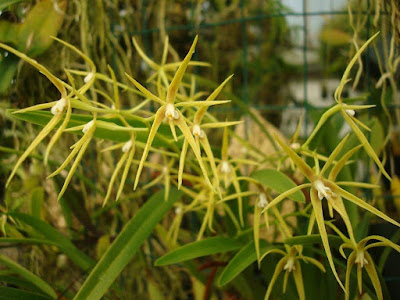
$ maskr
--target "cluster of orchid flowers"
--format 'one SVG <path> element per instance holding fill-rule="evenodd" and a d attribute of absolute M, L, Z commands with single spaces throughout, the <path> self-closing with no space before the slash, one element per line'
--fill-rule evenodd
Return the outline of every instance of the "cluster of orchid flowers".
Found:
<path fill-rule="evenodd" d="M 283 151 L 280 155 L 282 160 L 291 159 L 292 167 L 300 171 L 308 181 L 282 193 L 273 199 L 270 192 L 256 183 L 258 191 L 243 191 L 242 181 L 255 182 L 250 177 L 242 176 L 240 168 L 244 165 L 259 165 L 257 159 L 242 159 L 232 158 L 228 155 L 229 137 L 228 127 L 236 125 L 241 122 L 219 122 L 207 110 L 211 105 L 227 104 L 230 100 L 216 100 L 232 76 L 223 81 L 205 100 L 200 100 L 206 93 L 195 91 L 195 76 L 190 77 L 190 83 L 182 82 L 188 65 L 207 66 L 207 63 L 191 61 L 198 38 L 196 37 L 185 58 L 179 63 L 167 63 L 168 51 L 168 38 L 166 38 L 160 65 L 145 55 L 134 38 L 133 43 L 138 53 L 154 72 L 147 81 L 155 87 L 155 94 L 128 74 L 125 74 L 136 90 L 117 81 L 113 71 L 110 67 L 110 76 L 96 72 L 96 67 L 88 57 L 75 47 L 61 40 L 55 39 L 80 55 L 89 67 L 90 71 L 65 70 L 69 83 L 62 81 L 34 60 L 4 44 L 0 44 L 2 48 L 18 56 L 36 68 L 50 80 L 60 93 L 60 100 L 23 109 L 14 113 L 19 113 L 45 109 L 50 109 L 53 116 L 17 162 L 7 182 L 7 186 L 23 162 L 48 135 L 51 131 L 56 130 L 47 147 L 44 160 L 46 164 L 51 151 L 64 132 L 82 131 L 82 137 L 71 147 L 71 151 L 65 160 L 49 177 L 55 176 L 72 164 L 58 197 L 60 199 L 66 190 L 84 154 L 95 134 L 97 128 L 129 133 L 130 138 L 123 142 L 104 149 L 102 151 L 121 149 L 122 154 L 112 174 L 104 201 L 104 205 L 110 199 L 119 174 L 122 169 L 119 187 L 116 194 L 117 201 L 121 196 L 132 164 L 137 166 L 133 189 L 138 187 L 144 166 L 157 171 L 157 176 L 141 188 L 148 188 L 163 181 L 166 199 L 172 183 L 184 192 L 191 201 L 176 204 L 175 217 L 168 231 L 168 237 L 172 245 L 176 244 L 184 214 L 195 211 L 205 211 L 197 238 L 201 239 L 207 229 L 214 233 L 213 222 L 215 213 L 222 209 L 231 219 L 238 232 L 242 231 L 247 221 L 243 208 L 243 202 L 246 197 L 257 195 L 258 199 L 254 206 L 253 226 L 257 257 L 259 263 L 268 255 L 273 253 L 282 255 L 269 284 L 265 298 L 268 299 L 279 274 L 284 271 L 284 291 L 289 274 L 293 274 L 299 298 L 304 300 L 305 296 L 300 261 L 311 263 L 325 273 L 325 268 L 322 263 L 314 258 L 302 255 L 303 245 L 285 245 L 261 254 L 259 247 L 259 231 L 262 215 L 268 228 L 270 214 L 272 215 L 283 239 L 291 238 L 293 234 L 276 205 L 298 191 L 309 188 L 311 202 L 304 211 L 310 211 L 308 235 L 312 233 L 316 223 L 330 268 L 348 298 L 351 268 L 356 264 L 359 290 L 362 291 L 362 269 L 366 270 L 371 280 L 378 298 L 383 299 L 381 287 L 373 260 L 366 250 L 378 246 L 388 246 L 400 252 L 399 246 L 380 236 L 369 236 L 358 242 L 355 238 L 351 222 L 344 205 L 343 198 L 395 225 L 400 227 L 400 224 L 358 197 L 346 191 L 343 187 L 377 188 L 377 184 L 335 181 L 339 173 L 353 155 L 361 148 L 374 160 L 382 174 L 391 179 L 360 128 L 369 129 L 355 117 L 355 111 L 372 107 L 367 105 L 346 105 L 341 98 L 341 93 L 353 66 L 367 46 L 376 36 L 376 34 L 361 47 L 348 66 L 335 95 L 336 105 L 326 111 L 312 133 L 302 145 L 297 140 L 298 130 L 289 145 L 280 139 L 276 138 Z M 360 145 L 355 147 L 337 159 L 349 136 L 343 139 L 329 157 L 324 157 L 307 148 L 309 143 L 327 120 L 335 113 L 340 113 L 360 141 Z M 346 276 L 344 286 L 336 270 L 327 234 L 327 225 L 342 239 L 341 254 L 346 257 L 345 248 L 353 251 L 348 255 Z M 91 99 L 86 95 L 88 91 L 96 93 L 95 84 L 96 79 L 113 85 L 114 95 L 105 97 L 113 104 L 109 106 Z M 121 88 L 135 93 L 146 99 L 129 110 L 122 109 L 119 92 Z M 224 128 L 220 157 L 216 157 L 210 145 L 206 130 Z M 347 236 L 341 232 L 331 223 L 324 219 L 322 205 L 324 199 L 328 204 L 330 218 L 335 210 L 342 218 L 347 230 Z M 69 127 L 73 109 L 89 112 L 93 118 L 88 123 Z M 146 162 L 150 151 L 155 152 L 164 161 L 160 164 Z M 170 127 L 172 140 L 157 132 L 163 123 Z M 170 148 L 154 148 L 153 141 L 158 135 Z M 154 113 L 147 111 L 146 105 L 151 101 L 161 105 Z M 136 139 L 136 132 L 146 131 L 148 140 L 144 143 Z M 77 89 L 73 75 L 84 75 L 83 85 Z M 238 215 L 237 217 L 228 204 L 230 200 L 237 200 Z M 134 119 L 143 123 L 144 127 L 132 127 L 126 119 Z M 314 157 L 313 169 L 304 161 L 301 156 Z M 134 158 L 137 147 L 144 150 L 139 161 Z M 118 118 L 123 125 L 108 122 L 106 118 Z M 189 145 L 195 160 L 190 160 Z M 319 166 L 320 160 L 325 161 L 321 170 Z M 379 242 L 367 244 L 371 239 Z M 175 127 L 180 128 L 180 136 Z M 191 185 L 184 185 L 187 180 Z M 230 188 L 235 192 L 229 193 Z"/>

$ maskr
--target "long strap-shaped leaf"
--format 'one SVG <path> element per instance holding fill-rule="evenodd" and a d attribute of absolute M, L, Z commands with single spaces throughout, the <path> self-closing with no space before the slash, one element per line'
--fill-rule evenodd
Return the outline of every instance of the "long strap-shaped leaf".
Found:
<path fill-rule="evenodd" d="M 191 243 L 178 248 L 168 253 L 156 261 L 155 265 L 158 266 L 168 265 L 185 261 L 204 256 L 206 256 L 218 253 L 222 253 L 239 249 L 242 245 L 242 243 L 239 239 L 218 236 L 216 237 L 212 237 L 202 240 Z"/>
<path fill-rule="evenodd" d="M 42 291 L 54 299 L 57 298 L 57 295 L 50 285 L 43 280 L 39 277 L 31 272 L 27 269 L 12 260 L 7 257 L 0 254 L 0 263 L 1 263 L 7 266 L 13 271 L 27 280 L 32 283 L 36 286 Z"/>
<path fill-rule="evenodd" d="M 138 212 L 134 218 L 129 221 L 113 243 L 107 250 L 88 277 L 74 299 L 76 300 L 87 299 L 94 300 L 99 299 L 105 294 L 109 287 L 130 261 L 144 241 L 146 240 L 156 225 L 171 207 L 176 200 L 183 194 L 175 189 L 174 189 L 171 190 L 167 201 L 164 200 L 164 191 L 160 191 L 150 198 L 142 208 Z"/>
<path fill-rule="evenodd" d="M 56 243 L 60 250 L 64 253 L 78 266 L 85 271 L 89 269 L 94 265 L 94 261 L 88 256 L 75 247 L 73 243 L 66 237 L 58 231 L 48 224 L 39 219 L 29 215 L 20 213 L 9 213 L 8 215 L 30 226 L 43 235 L 48 242 Z"/>

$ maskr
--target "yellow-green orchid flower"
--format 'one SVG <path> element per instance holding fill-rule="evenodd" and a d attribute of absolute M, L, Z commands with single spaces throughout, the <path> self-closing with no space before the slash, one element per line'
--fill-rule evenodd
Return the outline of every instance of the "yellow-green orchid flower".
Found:
<path fill-rule="evenodd" d="M 369 131 L 371 130 L 355 117 L 355 110 L 362 109 L 367 109 L 375 106 L 373 105 L 348 105 L 342 102 L 341 95 L 345 85 L 351 80 L 348 77 L 353 66 L 361 56 L 362 53 L 367 47 L 376 37 L 380 33 L 378 32 L 365 42 L 363 46 L 359 49 L 347 66 L 339 85 L 335 91 L 334 97 L 337 104 L 326 111 L 321 117 L 311 135 L 307 139 L 301 147 L 306 148 L 307 146 L 315 136 L 324 123 L 333 115 L 338 112 L 340 113 L 357 137 L 367 153 L 375 162 L 382 174 L 390 180 L 392 180 L 384 168 L 381 162 L 359 126 Z"/>
<path fill-rule="evenodd" d="M 350 182 L 335 182 L 338 174 L 352 155 L 362 146 L 360 145 L 355 147 L 345 154 L 332 168 L 329 173 L 328 177 L 323 176 L 331 166 L 338 155 L 341 151 L 348 138 L 348 134 L 338 145 L 331 154 L 321 170 L 319 168 L 319 163 L 317 158 L 315 158 L 315 171 L 302 160 L 295 151 L 278 138 L 275 138 L 297 167 L 310 182 L 302 184 L 283 193 L 277 197 L 266 206 L 265 211 L 274 206 L 296 191 L 306 188 L 310 188 L 310 196 L 313 209 L 313 213 L 310 223 L 311 229 L 314 221 L 316 220 L 326 254 L 332 271 L 341 287 L 345 289 L 339 278 L 334 265 L 323 217 L 322 204 L 324 197 L 328 203 L 329 211 L 332 218 L 333 210 L 337 211 L 343 219 L 349 234 L 351 240 L 355 242 L 351 223 L 343 203 L 342 197 L 393 224 L 400 227 L 400 224 L 361 199 L 345 190 L 341 186 L 349 186 L 367 188 L 375 188 L 376 185 L 366 183 Z"/>
<path fill-rule="evenodd" d="M 144 94 L 144 96 L 162 105 L 155 114 L 153 123 L 151 127 L 147 142 L 137 172 L 134 185 L 134 190 L 137 187 L 144 163 L 147 158 L 151 145 L 160 126 L 164 119 L 167 119 L 174 139 L 177 140 L 175 125 L 179 127 L 192 149 L 195 155 L 207 184 L 215 191 L 210 181 L 204 164 L 201 155 L 200 150 L 181 111 L 176 108 L 188 106 L 191 107 L 197 107 L 213 105 L 230 102 L 228 101 L 200 101 L 175 103 L 176 94 L 190 60 L 194 52 L 198 38 L 197 35 L 187 55 L 180 65 L 173 79 L 168 87 L 166 98 L 164 101 L 149 91 L 134 79 L 127 74 L 129 80 L 134 84 L 136 88 Z"/>
<path fill-rule="evenodd" d="M 217 178 L 218 174 L 214 156 L 206 134 L 202 128 L 217 128 L 231 125 L 235 125 L 241 122 L 215 122 L 201 125 L 205 113 L 206 113 L 208 106 L 204 106 L 199 108 L 196 112 L 192 126 L 190 128 L 195 138 L 197 144 L 202 146 L 205 152 L 210 164 L 214 177 Z M 188 146 L 188 141 L 189 140 L 185 139 L 183 144 L 180 158 L 179 171 L 178 184 L 178 188 L 180 188 L 182 181 L 182 175 L 184 167 Z M 216 89 L 215 89 L 205 101 L 214 101 L 219 94 L 223 88 L 233 75 L 231 75 Z M 217 183 L 217 190 L 220 195 L 219 185 Z"/>
<path fill-rule="evenodd" d="M 347 292 L 346 295 L 346 300 L 349 299 L 350 285 L 350 276 L 352 267 L 356 264 L 357 268 L 357 274 L 358 288 L 361 295 L 362 292 L 362 270 L 365 269 L 367 273 L 370 278 L 375 290 L 376 295 L 379 300 L 383 300 L 382 290 L 378 275 L 376 270 L 375 265 L 370 254 L 366 251 L 372 248 L 382 246 L 386 247 L 390 247 L 400 253 L 400 246 L 385 238 L 381 236 L 373 235 L 367 237 L 363 239 L 358 243 L 353 243 L 349 240 L 340 246 L 339 250 L 342 256 L 346 258 L 344 251 L 345 247 L 354 251 L 347 257 L 347 266 L 345 286 Z M 367 243 L 372 240 L 378 241 L 373 243 L 367 245 Z"/>
<path fill-rule="evenodd" d="M 51 111 L 54 115 L 47 125 L 45 126 L 34 140 L 21 156 L 18 160 L 6 182 L 6 187 L 9 185 L 16 172 L 19 167 L 25 160 L 33 151 L 46 136 L 52 131 L 62 118 L 65 111 L 68 111 L 69 115 L 71 109 L 69 103 L 67 99 L 67 94 L 66 90 L 62 81 L 55 76 L 46 68 L 35 60 L 30 58 L 24 54 L 18 51 L 7 45 L 0 43 L 0 47 L 19 57 L 31 65 L 47 77 L 58 90 L 61 96 L 60 100 L 48 103 L 36 105 L 27 109 L 21 110 L 18 112 L 28 111 L 51 108 Z"/>
<path fill-rule="evenodd" d="M 156 87 L 157 85 L 159 95 L 161 95 L 161 89 L 162 85 L 168 88 L 169 84 L 169 80 L 167 74 L 168 71 L 174 71 L 178 68 L 180 64 L 179 62 L 166 64 L 167 59 L 169 43 L 169 39 L 167 35 L 165 38 L 163 51 L 160 65 L 158 64 L 148 57 L 145 53 L 141 48 L 138 43 L 134 37 L 132 39 L 134 46 L 139 55 L 155 73 L 148 78 L 146 82 L 151 82 L 156 78 Z M 210 66 L 209 63 L 194 61 L 192 61 L 188 63 L 188 65 L 199 66 Z M 161 85 L 161 80 L 163 83 Z"/>
<path fill-rule="evenodd" d="M 303 277 L 301 269 L 300 260 L 302 260 L 307 263 L 311 263 L 317 267 L 323 272 L 325 272 L 324 266 L 317 260 L 311 257 L 305 256 L 302 253 L 304 247 L 300 245 L 290 246 L 285 244 L 284 246 L 286 251 L 276 248 L 277 249 L 272 249 L 263 254 L 259 260 L 260 262 L 268 255 L 274 253 L 283 255 L 283 258 L 277 264 L 273 275 L 270 282 L 264 299 L 268 300 L 271 294 L 275 282 L 282 271 L 285 271 L 283 289 L 283 293 L 285 293 L 289 275 L 292 273 L 293 275 L 298 295 L 301 300 L 305 299 L 305 294 L 303 281 Z M 273 207 L 273 212 L 276 219 L 278 228 L 284 238 L 290 238 L 292 235 L 284 219 L 276 207 Z"/>
<path fill-rule="evenodd" d="M 273 275 L 269 283 L 267 291 L 265 295 L 264 300 L 268 300 L 272 292 L 273 287 L 280 273 L 284 271 L 284 276 L 283 293 L 285 293 L 288 279 L 289 275 L 293 273 L 293 276 L 298 294 L 299 299 L 304 300 L 305 298 L 305 294 L 302 274 L 300 260 L 302 260 L 307 263 L 311 263 L 317 267 L 323 272 L 325 272 L 324 266 L 318 261 L 314 258 L 302 255 L 302 246 L 291 246 L 285 245 L 286 252 L 282 250 L 278 249 L 273 249 L 266 252 L 261 258 L 262 261 L 267 255 L 274 253 L 283 255 L 283 258 L 277 264 Z"/>

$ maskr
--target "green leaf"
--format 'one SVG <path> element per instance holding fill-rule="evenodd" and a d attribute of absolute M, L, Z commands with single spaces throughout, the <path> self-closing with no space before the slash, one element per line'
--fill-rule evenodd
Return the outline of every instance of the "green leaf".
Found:
<path fill-rule="evenodd" d="M 44 245 L 51 245 L 55 246 L 60 247 L 58 243 L 43 239 L 29 238 L 23 238 L 5 237 L 1 237 L 0 240 L 0 244 L 24 244 L 39 245 L 43 244 Z"/>
<path fill-rule="evenodd" d="M 0 61 L 0 72 L 1 76 L 0 81 L 0 94 L 5 92 L 11 84 L 12 80 L 13 79 L 18 67 L 19 58 L 14 55 L 10 53 L 9 53 L 7 57 L 3 57 Z M 0 26 L 1 28 L 1 24 L 0 22 Z"/>
<path fill-rule="evenodd" d="M 288 176 L 281 172 L 274 169 L 266 169 L 264 170 L 259 170 L 252 173 L 250 177 L 256 180 L 270 188 L 278 193 L 282 193 L 287 191 L 297 186 Z M 290 199 L 301 203 L 305 203 L 305 196 L 300 190 L 287 197 Z"/>
<path fill-rule="evenodd" d="M 256 261 L 257 257 L 254 241 L 252 241 L 240 250 L 230 261 L 221 274 L 218 279 L 218 286 L 223 286 L 228 283 L 235 278 L 250 265 Z M 268 243 L 264 240 L 260 240 L 260 253 L 264 253 L 270 249 L 275 247 L 277 247 Z"/>
<path fill-rule="evenodd" d="M 39 219 L 29 215 L 20 213 L 9 213 L 8 215 L 30 226 L 40 233 L 48 240 L 57 244 L 60 250 L 64 253 L 78 266 L 85 271 L 91 269 L 95 263 L 91 258 L 84 253 L 77 249 L 71 241 L 66 237 L 58 231 L 48 224 Z"/>
<path fill-rule="evenodd" d="M 12 299 L 21 300 L 45 300 L 52 299 L 52 298 L 42 295 L 35 293 L 22 290 L 16 288 L 6 287 L 0 286 L 0 300 L 8 300 Z"/>
<path fill-rule="evenodd" d="M 53 0 L 43 0 L 38 2 L 37 2 L 25 17 L 23 22 L 18 24 L 17 47 L 18 50 L 27 54 L 32 57 L 39 55 L 46 51 L 53 42 L 52 36 L 56 36 L 62 24 L 64 17 L 63 13 L 66 9 L 67 1 L 65 0 L 57 1 L 57 10 Z M 27 47 L 28 40 L 30 45 Z"/>
<path fill-rule="evenodd" d="M 50 285 L 43 280 L 41 278 L 34 274 L 24 267 L 15 262 L 7 257 L 0 254 L 0 262 L 5 265 L 10 269 L 33 284 L 36 286 L 42 291 L 53 298 L 57 298 L 57 295 Z"/>
<path fill-rule="evenodd" d="M 231 238 L 221 237 L 213 237 L 187 244 L 174 250 L 170 252 L 158 259 L 155 263 L 156 266 L 162 266 L 181 262 L 204 256 L 236 250 L 242 246 L 242 242 L 237 239 Z"/>
<path fill-rule="evenodd" d="M 321 236 L 318 234 L 312 234 L 310 235 L 305 235 L 288 238 L 284 240 L 284 243 L 288 245 L 307 245 L 320 244 L 322 243 Z M 342 239 L 338 236 L 334 235 L 327 235 L 328 237 L 329 243 L 331 246 L 338 247 L 343 243 Z"/>
<path fill-rule="evenodd" d="M 175 201 L 179 199 L 182 193 L 175 189 L 172 189 L 166 202 L 164 199 L 164 190 L 160 191 L 153 196 L 140 208 L 135 217 L 129 221 L 92 271 L 75 297 L 74 300 L 89 299 L 94 300 L 99 299 L 104 295 L 109 287 L 130 261 L 144 241 L 146 240 L 156 225 L 168 211 L 172 206 Z"/>
<path fill-rule="evenodd" d="M 9 6 L 15 4 L 19 2 L 28 1 L 26 0 L 2 0 L 0 4 L 0 10 L 3 10 Z"/>
<path fill-rule="evenodd" d="M 0 274 L 0 282 L 3 284 L 14 286 L 28 290 L 34 292 L 41 293 L 41 290 L 35 285 L 25 279 L 18 277 L 20 276 L 15 276 L 15 274 L 11 275 L 4 275 Z"/>

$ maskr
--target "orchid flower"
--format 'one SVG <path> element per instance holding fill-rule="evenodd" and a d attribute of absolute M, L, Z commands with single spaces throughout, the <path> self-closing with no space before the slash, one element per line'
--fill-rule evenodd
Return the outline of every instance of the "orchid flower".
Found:
<path fill-rule="evenodd" d="M 159 95 L 161 95 L 161 80 L 164 86 L 168 88 L 169 84 L 168 76 L 166 72 L 176 70 L 179 66 L 179 62 L 167 64 L 167 59 L 169 43 L 169 39 L 167 35 L 164 42 L 164 46 L 160 65 L 158 64 L 148 57 L 145 53 L 141 48 L 138 43 L 134 37 L 132 39 L 133 44 L 139 55 L 155 73 L 148 78 L 146 82 L 150 82 L 157 77 L 156 81 Z M 199 66 L 210 66 L 209 63 L 194 61 L 192 61 L 188 63 L 188 65 Z"/>
<path fill-rule="evenodd" d="M 192 132 L 197 144 L 202 146 L 206 154 L 210 164 L 214 177 L 218 178 L 218 174 L 214 156 L 206 134 L 202 128 L 217 128 L 239 124 L 241 122 L 214 122 L 206 124 L 201 125 L 205 113 L 206 113 L 208 106 L 203 106 L 197 110 L 196 114 L 195 114 L 193 123 L 190 129 Z M 185 139 L 183 144 L 180 158 L 179 171 L 178 184 L 178 188 L 180 188 L 182 181 L 182 175 L 186 157 L 188 146 L 188 141 L 189 140 Z M 214 101 L 219 94 L 223 88 L 233 75 L 232 75 L 225 80 L 225 81 L 221 83 L 219 87 L 215 89 L 205 101 Z M 217 183 L 217 190 L 220 195 L 219 186 Z"/>
<path fill-rule="evenodd" d="M 339 85 L 335 91 L 334 97 L 337 104 L 326 111 L 319 120 L 312 133 L 307 139 L 301 147 L 306 148 L 307 146 L 315 136 L 319 130 L 332 115 L 339 112 L 351 128 L 363 147 L 367 153 L 375 162 L 382 174 L 390 180 L 391 180 L 389 175 L 384 168 L 381 162 L 359 126 L 369 131 L 371 130 L 355 117 L 355 110 L 362 109 L 367 109 L 375 106 L 373 105 L 348 105 L 342 101 L 341 95 L 345 85 L 351 80 L 348 77 L 352 68 L 368 45 L 374 40 L 379 33 L 378 32 L 365 42 L 363 46 L 359 49 L 347 66 Z"/>
<path fill-rule="evenodd" d="M 395 225 L 400 227 L 400 224 L 361 199 L 345 190 L 341 186 L 348 186 L 366 188 L 373 188 L 378 187 L 373 184 L 354 182 L 335 182 L 337 176 L 348 160 L 356 151 L 360 149 L 361 145 L 355 147 L 342 156 L 332 168 L 327 178 L 324 175 L 331 166 L 338 155 L 341 151 L 349 136 L 348 134 L 337 146 L 331 154 L 322 169 L 320 171 L 318 159 L 315 157 L 315 171 L 300 158 L 297 153 L 278 138 L 275 138 L 297 167 L 310 182 L 302 184 L 287 191 L 278 196 L 265 207 L 264 211 L 276 205 L 290 195 L 299 190 L 306 188 L 310 188 L 310 194 L 313 210 L 313 214 L 309 224 L 311 229 L 316 220 L 326 254 L 332 271 L 341 287 L 345 289 L 339 278 L 334 265 L 326 231 L 322 209 L 322 200 L 325 198 L 328 203 L 329 212 L 331 217 L 333 217 L 333 210 L 337 211 L 343 219 L 349 234 L 351 240 L 355 242 L 351 223 L 343 203 L 344 198 L 366 210 Z"/>
<path fill-rule="evenodd" d="M 285 244 L 284 246 L 286 251 L 277 248 L 268 251 L 259 258 L 259 263 L 268 255 L 274 253 L 283 255 L 283 257 L 277 264 L 273 275 L 269 283 L 264 299 L 268 300 L 272 291 L 274 285 L 279 275 L 283 271 L 285 271 L 284 276 L 283 293 L 285 293 L 289 275 L 293 274 L 294 279 L 299 298 L 301 300 L 305 299 L 305 294 L 303 281 L 303 277 L 301 269 L 300 260 L 303 260 L 304 262 L 313 264 L 323 272 L 325 272 L 325 267 L 317 260 L 311 257 L 305 256 L 302 254 L 303 246 L 299 245 L 290 246 Z M 292 235 L 285 221 L 276 207 L 273 207 L 273 212 L 277 221 L 278 227 L 284 239 L 292 237 Z M 264 199 L 260 199 L 259 203 Z"/>
<path fill-rule="evenodd" d="M 24 54 L 0 42 L 0 47 L 19 57 L 31 65 L 47 77 L 57 89 L 60 93 L 61 96 L 59 100 L 48 103 L 36 105 L 36 106 L 24 109 L 17 112 L 23 112 L 35 110 L 51 108 L 51 110 L 54 116 L 52 118 L 49 122 L 41 131 L 30 145 L 21 156 L 18 160 L 6 182 L 6 187 L 9 185 L 17 170 L 25 160 L 33 151 L 39 144 L 56 126 L 60 122 L 66 110 L 68 115 L 70 115 L 71 108 L 67 99 L 67 92 L 62 81 L 55 76 L 46 68 L 35 60 L 30 58 Z"/>
<path fill-rule="evenodd" d="M 166 98 L 165 101 L 150 92 L 138 82 L 126 73 L 128 78 L 135 86 L 139 90 L 148 98 L 162 105 L 155 114 L 153 123 L 151 127 L 146 145 L 137 172 L 134 185 L 134 190 L 137 187 L 144 164 L 157 131 L 164 119 L 168 121 L 173 136 L 176 142 L 177 140 L 175 125 L 179 127 L 192 149 L 195 155 L 207 184 L 209 185 L 214 192 L 216 192 L 211 183 L 201 156 L 200 150 L 181 111 L 176 108 L 179 107 L 200 107 L 220 104 L 230 102 L 228 101 L 199 101 L 175 103 L 176 94 L 190 60 L 194 52 L 198 38 L 197 35 L 188 53 L 180 65 L 173 79 L 168 87 Z"/>
<path fill-rule="evenodd" d="M 347 266 L 345 286 L 347 292 L 346 295 L 346 300 L 350 299 L 349 298 L 350 280 L 350 276 L 352 267 L 356 264 L 357 268 L 357 274 L 358 288 L 361 295 L 362 292 L 362 269 L 365 269 L 367 273 L 370 278 L 375 290 L 376 295 L 379 300 L 383 300 L 382 290 L 378 275 L 376 270 L 375 265 L 370 254 L 366 251 L 372 248 L 382 246 L 386 247 L 390 247 L 400 253 L 400 246 L 385 238 L 381 236 L 373 235 L 367 237 L 363 239 L 358 243 L 353 243 L 349 240 L 340 246 L 339 250 L 342 256 L 346 258 L 344 251 L 345 248 L 348 248 L 354 251 L 347 257 Z M 366 244 L 372 240 L 376 240 L 379 242 L 375 242 L 368 245 Z"/>

